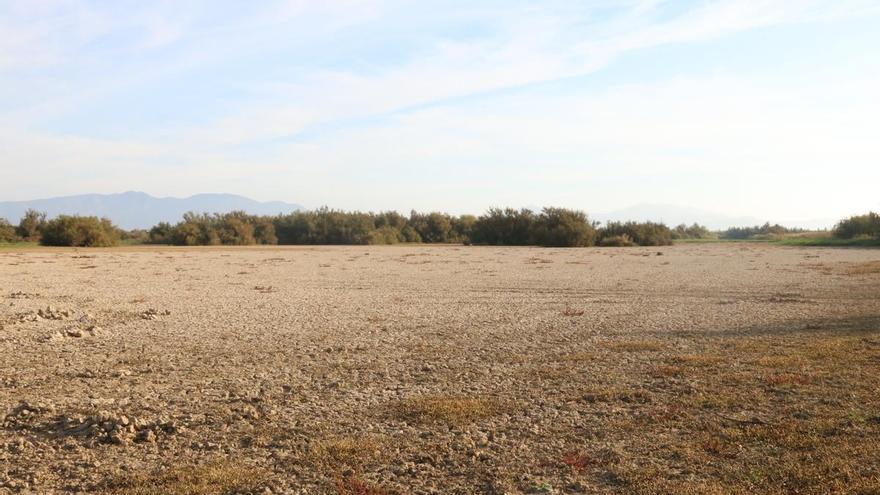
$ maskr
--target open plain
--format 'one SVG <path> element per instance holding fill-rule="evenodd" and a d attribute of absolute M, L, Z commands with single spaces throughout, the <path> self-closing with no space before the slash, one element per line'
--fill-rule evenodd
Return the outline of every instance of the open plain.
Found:
<path fill-rule="evenodd" d="M 792 248 L 758 243 L 707 243 L 655 248 L 544 249 L 449 246 L 205 248 L 30 249 L 0 251 L 0 493 L 105 493 L 138 494 L 329 493 L 334 494 L 437 493 L 880 493 L 880 251 L 865 249 Z"/>

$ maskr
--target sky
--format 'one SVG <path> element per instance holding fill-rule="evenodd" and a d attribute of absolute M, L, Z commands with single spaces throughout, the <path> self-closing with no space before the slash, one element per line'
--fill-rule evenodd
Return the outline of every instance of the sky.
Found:
<path fill-rule="evenodd" d="M 266 200 L 357 210 L 413 209 L 479 213 L 492 206 L 554 205 L 601 213 L 643 203 L 676 204 L 734 215 L 784 220 L 837 218 L 880 208 L 880 3 L 875 0 L 753 0 L 437 1 L 355 0 L 169 1 L 0 0 L 0 201 L 136 190 L 159 196 L 184 196 L 204 192 L 226 192 Z"/>

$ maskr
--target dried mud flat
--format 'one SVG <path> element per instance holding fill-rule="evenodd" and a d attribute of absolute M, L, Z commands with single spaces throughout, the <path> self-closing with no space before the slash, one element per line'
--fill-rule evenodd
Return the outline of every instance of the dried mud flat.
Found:
<path fill-rule="evenodd" d="M 880 477 L 880 250 L 792 248 L 762 244 L 718 243 L 655 248 L 550 249 L 441 246 L 61 250 L 0 250 L 0 493 L 232 494 L 237 493 L 465 493 L 879 493 Z"/>

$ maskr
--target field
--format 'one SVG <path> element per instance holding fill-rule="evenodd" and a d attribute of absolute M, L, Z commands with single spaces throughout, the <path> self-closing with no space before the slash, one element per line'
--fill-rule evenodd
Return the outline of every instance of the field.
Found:
<path fill-rule="evenodd" d="M 359 494 L 408 493 L 880 493 L 880 250 L 790 247 L 766 243 L 712 243 L 653 248 L 540 249 L 449 246 L 219 248 L 5 249 L 0 259 L 0 493 L 234 494 L 293 493 Z"/>

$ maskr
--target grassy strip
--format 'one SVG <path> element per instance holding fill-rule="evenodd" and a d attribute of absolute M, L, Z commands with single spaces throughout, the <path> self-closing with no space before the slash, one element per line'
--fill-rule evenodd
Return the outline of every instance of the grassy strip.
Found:
<path fill-rule="evenodd" d="M 842 247 L 880 247 L 880 239 L 843 239 L 831 237 L 791 237 L 789 238 L 781 239 L 776 242 L 782 245 L 791 246 L 802 246 L 806 247 L 815 246 Z"/>
<path fill-rule="evenodd" d="M 10 243 L 4 242 L 0 242 L 0 249 L 18 249 L 36 247 L 40 245 L 36 242 L 25 242 L 16 242 Z"/>

